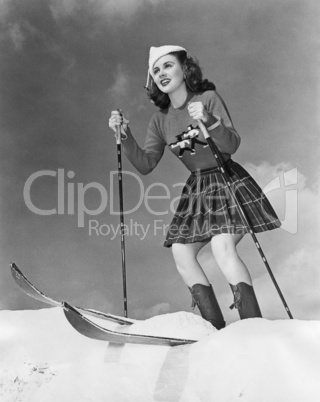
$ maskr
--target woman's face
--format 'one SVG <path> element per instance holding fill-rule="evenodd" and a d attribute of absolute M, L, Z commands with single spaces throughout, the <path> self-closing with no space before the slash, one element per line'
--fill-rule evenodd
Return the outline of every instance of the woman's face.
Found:
<path fill-rule="evenodd" d="M 160 90 L 165 93 L 170 94 L 179 89 L 182 85 L 185 86 L 184 73 L 180 64 L 177 58 L 173 55 L 168 54 L 162 57 L 156 61 L 153 67 L 153 71 L 154 79 L 155 83 Z"/>

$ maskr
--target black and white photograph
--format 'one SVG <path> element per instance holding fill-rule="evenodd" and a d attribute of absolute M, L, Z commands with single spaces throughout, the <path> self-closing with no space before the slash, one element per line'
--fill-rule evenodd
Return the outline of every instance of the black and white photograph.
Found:
<path fill-rule="evenodd" d="M 319 399 L 320 357 L 320 187 L 318 162 L 320 154 L 320 2 L 311 0 L 0 0 L 0 229 L 0 401 L 7 402 L 314 402 Z"/>

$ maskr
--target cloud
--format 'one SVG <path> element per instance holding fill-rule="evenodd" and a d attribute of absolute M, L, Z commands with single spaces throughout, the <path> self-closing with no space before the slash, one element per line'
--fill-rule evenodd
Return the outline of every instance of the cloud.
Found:
<path fill-rule="evenodd" d="M 163 2 L 165 0 L 89 0 L 86 5 L 94 15 L 102 16 L 102 15 L 110 19 L 116 16 L 122 17 L 126 19 L 130 19 L 135 14 L 144 6 L 149 4 L 150 5 L 155 6 L 159 3 Z M 61 18 L 69 17 L 75 13 L 84 6 L 85 3 L 74 0 L 55 0 L 54 3 L 50 7 L 53 17 L 57 20 Z"/>
<path fill-rule="evenodd" d="M 37 41 L 38 48 L 42 47 L 43 49 L 47 50 L 51 45 L 47 38 L 46 32 L 42 30 L 37 27 L 38 23 L 32 23 L 26 18 L 22 21 L 16 23 L 16 17 L 13 15 L 9 17 L 7 23 L 1 37 L 7 40 L 5 41 L 9 40 L 13 46 L 13 51 L 19 52 L 23 50 L 23 46 L 28 39 L 31 46 Z"/>
<path fill-rule="evenodd" d="M 25 41 L 25 37 L 23 33 L 22 32 L 20 25 L 17 23 L 13 23 L 8 30 L 8 33 L 11 40 L 14 46 L 14 48 L 17 52 L 18 51 L 22 49 L 23 42 Z"/>
<path fill-rule="evenodd" d="M 282 229 L 287 230 L 292 234 L 297 230 L 299 225 L 305 229 L 317 221 L 320 223 L 318 216 L 319 196 L 319 183 L 314 183 L 312 188 L 307 186 L 307 179 L 298 168 L 294 166 L 289 162 L 283 162 L 272 166 L 269 162 L 264 162 L 259 165 L 248 163 L 244 165 L 245 169 L 251 174 L 261 187 L 267 196 L 283 223 Z M 313 225 L 315 231 L 320 225 Z"/>
<path fill-rule="evenodd" d="M 296 192 L 292 195 L 297 198 L 297 205 L 296 216 L 291 218 L 298 220 L 298 231 L 301 231 L 308 238 L 319 239 L 319 224 L 320 186 L 320 181 L 311 184 L 312 186 L 308 185 L 307 179 L 298 168 L 294 167 L 291 163 L 285 162 L 274 165 L 272 165 L 266 161 L 259 165 L 249 164 L 243 165 L 258 183 L 267 195 L 272 204 L 277 211 L 283 210 L 285 216 L 290 210 L 290 198 L 287 193 Z"/>
<path fill-rule="evenodd" d="M 9 0 L 0 0 L 0 20 L 4 18 L 7 14 L 9 10 Z"/>
<path fill-rule="evenodd" d="M 245 169 L 249 171 L 252 175 L 260 184 L 264 185 L 274 178 L 279 176 L 285 172 L 291 170 L 293 167 L 290 162 L 282 162 L 275 165 L 271 165 L 268 161 L 264 161 L 258 165 L 251 163 L 246 163 L 244 166 Z"/>
<path fill-rule="evenodd" d="M 282 197 L 275 190 L 272 199 L 272 204 L 279 209 L 281 203 L 288 204 L 289 197 L 283 197 L 283 193 L 292 193 L 296 189 L 297 204 L 296 215 L 290 218 L 297 221 L 297 229 L 293 236 L 282 236 L 281 247 L 276 251 L 274 267 L 276 274 L 277 281 L 294 317 L 302 319 L 320 319 L 320 301 L 318 291 L 320 284 L 320 273 L 317 262 L 320 258 L 319 237 L 319 212 L 320 198 L 319 183 L 314 184 L 312 189 L 307 184 L 306 178 L 298 169 L 295 181 L 294 167 L 288 163 L 283 163 L 275 166 L 265 163 L 259 166 L 250 165 L 249 170 L 253 171 L 255 176 L 259 178 L 263 176 L 267 179 L 279 178 L 282 185 Z M 268 275 L 266 274 L 256 280 L 258 292 L 263 295 L 265 313 L 270 317 L 285 317 L 285 311 Z M 283 205 L 286 214 L 290 214 L 290 205 Z M 269 196 L 270 200 L 272 192 Z"/>
<path fill-rule="evenodd" d="M 50 9 L 54 18 L 54 19 L 58 20 L 62 18 L 68 17 L 73 15 L 80 3 L 75 0 L 55 0 L 53 4 L 50 7 Z"/>
<path fill-rule="evenodd" d="M 320 320 L 320 301 L 319 297 L 320 277 L 320 273 L 317 262 L 320 258 L 320 251 L 318 247 L 312 247 L 305 245 L 297 249 L 293 249 L 291 254 L 281 262 L 277 268 L 276 280 L 294 318 L 307 320 L 309 319 Z M 266 274 L 255 281 L 256 290 L 263 300 L 263 310 L 265 315 L 269 318 L 286 318 L 288 317 L 274 286 L 273 285 L 269 276 Z"/>
<path fill-rule="evenodd" d="M 8 28 L 6 34 L 10 39 L 14 47 L 14 51 L 21 51 L 23 47 L 24 42 L 29 38 L 35 39 L 39 39 L 43 42 L 45 42 L 45 37 L 44 33 L 40 32 L 36 27 L 31 25 L 26 19 L 24 22 L 18 23 L 16 22 L 8 24 Z"/>
<path fill-rule="evenodd" d="M 122 64 L 118 64 L 116 72 L 114 78 L 114 82 L 112 86 L 107 90 L 107 96 L 110 96 L 113 100 L 115 105 L 116 104 L 121 102 L 121 100 L 122 100 L 128 96 L 129 84 L 129 76 L 123 69 Z"/>

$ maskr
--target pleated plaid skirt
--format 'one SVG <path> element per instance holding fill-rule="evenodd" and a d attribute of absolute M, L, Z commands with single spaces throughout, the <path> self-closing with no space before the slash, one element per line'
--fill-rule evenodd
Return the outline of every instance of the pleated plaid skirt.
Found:
<path fill-rule="evenodd" d="M 230 160 L 223 166 L 230 178 L 231 192 L 218 168 L 214 168 L 192 172 L 184 186 L 178 206 L 167 233 L 164 247 L 171 247 L 173 243 L 184 243 L 207 242 L 214 236 L 220 234 L 244 234 L 249 231 L 239 212 L 232 193 L 236 194 L 243 207 L 246 216 L 254 232 L 256 233 L 279 228 L 281 224 L 273 208 L 260 187 L 246 170 L 236 162 Z"/>

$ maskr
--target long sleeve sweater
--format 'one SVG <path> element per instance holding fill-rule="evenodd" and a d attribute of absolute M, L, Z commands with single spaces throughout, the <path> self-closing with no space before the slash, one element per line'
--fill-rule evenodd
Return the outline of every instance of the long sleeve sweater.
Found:
<path fill-rule="evenodd" d="M 124 152 L 130 161 L 141 174 L 148 174 L 157 166 L 164 152 L 166 146 L 184 163 L 188 170 L 193 171 L 200 169 L 205 169 L 217 166 L 217 164 L 196 121 L 190 117 L 187 108 L 188 103 L 201 101 L 204 105 L 210 116 L 210 120 L 205 124 L 209 128 L 215 122 L 217 117 L 221 119 L 221 125 L 209 131 L 209 134 L 214 141 L 221 152 L 225 162 L 229 159 L 231 154 L 235 153 L 240 143 L 240 137 L 234 128 L 228 111 L 222 99 L 216 91 L 206 91 L 202 93 L 189 93 L 185 103 L 180 107 L 175 109 L 170 104 L 169 108 L 160 110 L 154 113 L 151 119 L 148 127 L 147 134 L 143 148 L 140 147 L 132 135 L 130 129 L 127 130 L 127 139 L 122 142 Z"/>

